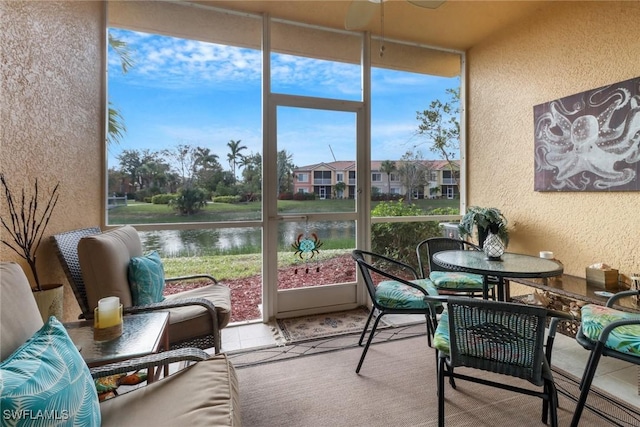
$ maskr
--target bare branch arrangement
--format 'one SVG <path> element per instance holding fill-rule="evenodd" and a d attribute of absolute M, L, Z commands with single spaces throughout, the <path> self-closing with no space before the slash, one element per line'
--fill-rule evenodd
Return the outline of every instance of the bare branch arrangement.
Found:
<path fill-rule="evenodd" d="M 36 268 L 36 253 L 42 240 L 43 236 L 59 197 L 59 181 L 55 186 L 49 196 L 44 209 L 39 209 L 39 185 L 36 177 L 33 193 L 28 201 L 23 187 L 20 200 L 15 200 L 12 191 L 9 187 L 4 174 L 0 172 L 0 181 L 3 187 L 10 219 L 0 217 L 1 224 L 8 234 L 3 233 L 1 242 L 27 261 L 33 274 L 36 286 L 34 290 L 40 291 L 42 290 Z"/>

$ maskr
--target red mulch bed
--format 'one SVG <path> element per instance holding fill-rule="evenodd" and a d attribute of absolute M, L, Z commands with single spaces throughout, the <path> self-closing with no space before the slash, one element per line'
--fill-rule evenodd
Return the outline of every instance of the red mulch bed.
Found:
<path fill-rule="evenodd" d="M 287 289 L 325 284 L 351 282 L 356 281 L 355 268 L 355 263 L 350 255 L 344 255 L 330 259 L 308 263 L 308 273 L 304 265 L 287 267 L 278 270 L 279 289 Z M 224 280 L 220 281 L 231 289 L 232 313 L 231 322 L 237 322 L 261 318 L 261 313 L 258 306 L 262 301 L 262 275 L 257 275 L 246 278 Z M 167 295 L 207 285 L 210 282 L 178 282 L 167 284 L 164 293 Z"/>

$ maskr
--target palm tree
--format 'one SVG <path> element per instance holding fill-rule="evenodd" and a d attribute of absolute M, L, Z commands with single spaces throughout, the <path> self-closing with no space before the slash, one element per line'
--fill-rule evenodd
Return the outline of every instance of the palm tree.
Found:
<path fill-rule="evenodd" d="M 200 166 L 203 170 L 208 170 L 216 165 L 219 157 L 217 154 L 212 153 L 210 149 L 201 147 L 196 147 L 194 155 L 195 154 L 196 166 Z"/>
<path fill-rule="evenodd" d="M 344 194 L 343 193 L 346 188 L 346 184 L 342 181 L 336 183 L 333 187 L 334 193 L 334 197 L 337 198 L 339 197 L 344 198 Z"/>
<path fill-rule="evenodd" d="M 241 144 L 240 146 L 241 140 L 233 141 L 235 140 L 229 140 L 231 141 L 226 145 L 230 148 L 230 152 L 227 156 L 227 160 L 228 160 L 232 170 L 232 174 L 235 181 L 237 179 L 236 174 L 236 167 L 238 163 L 243 157 L 240 151 L 247 149 L 247 147 Z"/>
<path fill-rule="evenodd" d="M 293 171 L 295 168 L 293 161 L 293 155 L 289 153 L 285 150 L 280 150 L 277 154 L 277 170 L 278 192 L 287 192 L 292 190 L 292 181 Z"/>
<path fill-rule="evenodd" d="M 126 127 L 124 119 L 118 109 L 109 101 L 108 116 L 108 125 L 107 140 L 108 144 L 118 144 L 121 140 L 126 132 Z M 126 74 L 130 68 L 135 64 L 131 56 L 131 52 L 126 42 L 117 39 L 109 33 L 108 36 L 108 44 L 118 56 L 120 60 L 121 67 L 123 74 Z"/>
<path fill-rule="evenodd" d="M 126 126 L 124 122 L 124 119 L 117 108 L 115 108 L 109 100 L 108 121 L 108 129 L 107 138 L 108 144 L 118 144 L 121 140 L 126 132 Z"/>
<path fill-rule="evenodd" d="M 391 192 L 391 183 L 390 185 L 391 177 L 391 173 L 397 170 L 395 162 L 390 160 L 386 160 L 381 163 L 380 171 L 387 174 L 388 187 L 387 187 L 389 195 Z"/>

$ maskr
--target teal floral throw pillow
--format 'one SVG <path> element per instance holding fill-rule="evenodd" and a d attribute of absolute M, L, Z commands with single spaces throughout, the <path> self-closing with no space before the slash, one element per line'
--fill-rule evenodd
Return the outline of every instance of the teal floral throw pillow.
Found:
<path fill-rule="evenodd" d="M 99 426 L 101 421 L 98 398 L 94 383 L 88 368 L 63 326 L 53 315 L 44 326 L 4 361 L 0 365 L 0 426 L 36 426 L 40 425 L 71 426 Z"/>
<path fill-rule="evenodd" d="M 164 300 L 163 292 L 165 285 L 163 265 L 159 255 L 156 250 L 144 256 L 131 258 L 128 270 L 128 278 L 132 295 L 133 305 L 137 306 L 160 302 Z"/>

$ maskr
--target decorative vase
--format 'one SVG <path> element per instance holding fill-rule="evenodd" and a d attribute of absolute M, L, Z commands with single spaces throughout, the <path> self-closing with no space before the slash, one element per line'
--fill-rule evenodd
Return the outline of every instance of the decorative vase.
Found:
<path fill-rule="evenodd" d="M 44 322 L 48 320 L 50 316 L 54 316 L 61 321 L 63 320 L 63 284 L 53 284 L 49 285 L 43 285 L 40 291 L 37 290 L 32 292 L 37 304 L 39 310 Z"/>
<path fill-rule="evenodd" d="M 482 248 L 487 237 L 489 232 L 489 228 L 483 228 L 478 226 L 477 228 L 478 238 L 478 245 L 481 249 Z"/>
<path fill-rule="evenodd" d="M 490 230 L 483 244 L 482 248 L 488 260 L 495 261 L 500 261 L 502 256 L 505 251 L 505 247 L 503 242 L 498 235 Z"/>

